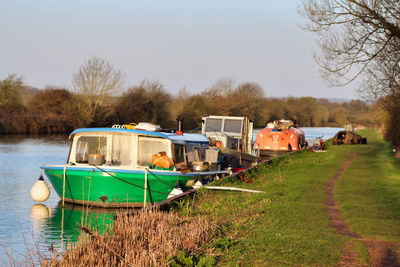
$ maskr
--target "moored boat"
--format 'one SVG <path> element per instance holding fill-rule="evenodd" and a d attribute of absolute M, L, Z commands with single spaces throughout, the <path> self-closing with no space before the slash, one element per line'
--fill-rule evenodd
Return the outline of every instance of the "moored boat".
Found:
<path fill-rule="evenodd" d="M 221 152 L 224 155 L 226 164 L 234 169 L 238 168 L 247 168 L 253 165 L 259 161 L 259 158 L 252 146 L 253 138 L 253 122 L 248 117 L 230 116 L 209 116 L 202 118 L 202 133 L 210 139 L 211 143 L 220 145 Z"/>
<path fill-rule="evenodd" d="M 171 192 L 175 192 L 177 187 L 183 190 L 188 190 L 199 180 L 206 180 L 229 172 L 222 170 L 209 170 L 205 168 L 195 171 L 190 166 L 187 155 L 194 155 L 197 160 L 201 161 L 208 148 L 209 140 L 203 135 L 199 134 L 162 132 L 133 129 L 127 129 L 123 127 L 116 128 L 92 128 L 78 129 L 72 132 L 70 136 L 72 142 L 66 165 L 46 165 L 41 167 L 50 181 L 57 193 L 63 201 L 76 204 L 87 204 L 92 206 L 111 207 L 140 207 L 148 203 L 158 203 L 172 196 Z"/>
<path fill-rule="evenodd" d="M 297 128 L 294 122 L 290 120 L 281 120 L 268 123 L 267 127 L 258 132 L 257 136 L 255 141 L 254 148 L 260 151 L 260 155 L 265 155 L 271 152 L 286 152 L 297 151 L 303 148 L 307 145 L 304 132 L 299 128 Z"/>

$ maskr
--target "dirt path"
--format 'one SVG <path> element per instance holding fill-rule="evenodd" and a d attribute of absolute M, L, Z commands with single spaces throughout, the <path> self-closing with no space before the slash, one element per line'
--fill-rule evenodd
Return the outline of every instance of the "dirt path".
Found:
<path fill-rule="evenodd" d="M 370 256 L 370 266 L 400 266 L 399 244 L 380 240 L 364 238 L 357 233 L 352 232 L 341 215 L 340 211 L 336 205 L 334 198 L 334 194 L 335 182 L 340 178 L 342 174 L 351 164 L 354 158 L 354 155 L 351 156 L 331 180 L 327 183 L 327 199 L 326 201 L 327 211 L 331 221 L 330 226 L 335 229 L 337 233 L 346 236 L 352 237 L 363 242 L 367 248 Z M 353 249 L 354 245 L 350 242 L 344 245 L 342 257 L 337 266 L 362 266 L 358 259 L 357 254 Z"/>

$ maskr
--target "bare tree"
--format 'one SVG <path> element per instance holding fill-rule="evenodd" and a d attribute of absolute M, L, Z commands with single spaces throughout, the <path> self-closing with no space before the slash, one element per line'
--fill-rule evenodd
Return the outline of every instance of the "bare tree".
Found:
<path fill-rule="evenodd" d="M 361 87 L 358 91 L 365 96 L 378 102 L 388 115 L 385 137 L 396 146 L 400 146 L 400 127 L 396 117 L 400 107 L 400 0 L 303 0 L 302 14 L 311 21 L 306 28 L 311 31 L 317 32 L 320 36 L 321 57 L 315 57 L 322 68 L 323 75 L 334 85 L 341 85 L 350 83 L 358 78 L 362 79 Z"/>
<path fill-rule="evenodd" d="M 233 91 L 236 84 L 236 82 L 232 79 L 228 77 L 224 77 L 224 78 L 218 80 L 209 88 L 205 90 L 206 95 L 207 93 L 211 95 L 218 95 L 229 96 L 232 92 Z"/>
<path fill-rule="evenodd" d="M 321 55 L 315 58 L 322 68 L 323 74 L 333 85 L 341 85 L 350 83 L 360 76 L 364 76 L 364 84 L 373 85 L 369 87 L 368 95 L 376 97 L 391 94 L 393 90 L 398 90 L 398 82 L 400 54 L 400 29 L 399 25 L 400 15 L 400 2 L 396 0 L 303 0 L 302 14 L 311 21 L 306 28 L 319 34 L 320 38 Z"/>
<path fill-rule="evenodd" d="M 202 91 L 201 95 L 205 101 L 204 102 L 205 110 L 209 113 L 206 115 L 225 115 L 223 116 L 231 115 L 231 102 L 230 98 L 235 87 L 236 82 L 226 76 L 225 78 L 218 80 L 210 87 Z"/>
<path fill-rule="evenodd" d="M 102 104 L 103 106 L 109 97 L 117 93 L 122 87 L 124 83 L 125 76 L 120 70 L 115 70 L 111 64 L 98 57 L 93 57 L 81 66 L 78 72 L 73 75 L 73 85 L 76 91 L 81 94 L 87 106 L 89 123 L 92 122 L 96 115 L 96 112 Z"/>

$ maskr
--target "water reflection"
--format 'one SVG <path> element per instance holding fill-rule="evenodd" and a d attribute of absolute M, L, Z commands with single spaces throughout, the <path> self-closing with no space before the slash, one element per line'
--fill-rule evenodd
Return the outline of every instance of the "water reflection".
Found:
<path fill-rule="evenodd" d="M 42 233 L 43 237 L 43 242 L 49 246 L 56 244 L 63 246 L 70 242 L 76 242 L 81 234 L 81 225 L 91 230 L 95 230 L 100 233 L 104 233 L 109 230 L 112 230 L 114 219 L 114 215 L 118 212 L 134 212 L 134 209 L 108 209 L 91 207 L 79 205 L 65 204 L 64 209 L 62 206 L 61 200 L 56 207 L 52 209 L 42 204 L 36 204 L 31 207 L 31 216 L 37 233 Z"/>
<path fill-rule="evenodd" d="M 54 249 L 59 252 L 63 252 L 69 243 L 77 241 L 82 232 L 81 229 L 82 226 L 93 231 L 100 233 L 104 233 L 112 230 L 115 214 L 120 211 L 127 212 L 135 211 L 131 209 L 110 209 L 92 208 L 87 206 L 66 204 L 63 209 L 61 200 L 55 207 L 47 206 L 43 204 L 35 204 L 30 207 L 30 216 L 32 225 L 34 244 L 27 244 L 27 250 L 36 252 L 32 259 L 35 263 L 40 264 L 40 259 L 39 255 L 46 257 L 51 257 Z M 1 266 L 1 258 L 0 263 Z"/>
<path fill-rule="evenodd" d="M 57 205 L 59 198 L 56 193 L 52 190 L 50 198 L 42 203 L 46 206 L 39 206 L 31 207 L 36 203 L 31 199 L 30 190 L 32 186 L 37 180 L 41 173 L 40 166 L 47 164 L 61 164 L 65 162 L 68 154 L 69 146 L 69 141 L 65 135 L 45 136 L 5 135 L 0 135 L 0 161 L 2 165 L 0 169 L 0 200 L 1 204 L 0 211 L 0 266 L 7 266 L 8 257 L 6 250 L 12 255 L 15 260 L 22 260 L 28 248 L 36 250 L 36 246 L 42 246 L 41 238 L 44 234 L 44 227 L 54 210 L 50 208 Z M 45 219 L 46 215 L 46 207 L 49 214 L 47 219 Z"/>
<path fill-rule="evenodd" d="M 34 223 L 34 227 L 40 232 L 43 233 L 43 241 L 48 244 L 51 245 L 55 243 L 61 242 L 65 243 L 77 241 L 81 231 L 80 227 L 84 226 L 90 229 L 95 229 L 101 233 L 111 228 L 116 210 L 96 209 L 79 205 L 67 205 L 67 203 L 63 209 L 61 202 L 53 209 L 49 210 L 44 204 L 36 204 L 31 207 L 31 217 Z"/>
<path fill-rule="evenodd" d="M 43 204 L 34 204 L 30 209 L 30 217 L 33 221 L 35 226 L 36 225 L 39 225 L 44 223 L 49 217 L 49 210 L 47 206 Z"/>

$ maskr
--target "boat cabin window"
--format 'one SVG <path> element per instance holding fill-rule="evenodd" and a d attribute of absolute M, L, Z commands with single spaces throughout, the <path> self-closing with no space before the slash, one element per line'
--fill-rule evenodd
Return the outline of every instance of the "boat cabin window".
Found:
<path fill-rule="evenodd" d="M 237 120 L 225 119 L 224 128 L 224 132 L 233 133 L 241 134 L 242 128 L 242 120 Z"/>
<path fill-rule="evenodd" d="M 174 160 L 175 164 L 176 164 L 180 163 L 185 162 L 185 145 L 178 144 L 174 144 Z"/>
<path fill-rule="evenodd" d="M 132 135 L 122 134 L 114 134 L 112 140 L 111 165 L 114 166 L 131 166 L 132 160 Z"/>
<path fill-rule="evenodd" d="M 152 155 L 156 154 L 163 151 L 167 152 L 167 156 L 170 151 L 170 143 L 168 140 L 161 138 L 148 137 L 144 136 L 139 136 L 138 141 L 138 159 L 137 164 L 140 166 L 146 166 L 151 163 Z"/>
<path fill-rule="evenodd" d="M 240 147 L 240 139 L 236 138 L 229 138 L 228 141 L 227 147 L 230 149 L 234 150 L 238 150 Z"/>
<path fill-rule="evenodd" d="M 76 143 L 76 150 L 75 159 L 76 163 L 86 163 L 87 165 L 88 161 L 89 155 L 103 155 L 103 158 L 106 158 L 106 153 L 107 149 L 106 148 L 107 138 L 104 136 L 80 136 Z"/>
<path fill-rule="evenodd" d="M 223 120 L 222 119 L 208 118 L 207 117 L 206 122 L 205 132 L 221 132 L 222 130 L 222 124 Z"/>
<path fill-rule="evenodd" d="M 187 147 L 187 158 L 189 162 L 198 161 L 202 161 L 203 157 L 202 149 L 200 145 L 198 144 L 188 144 Z"/>

